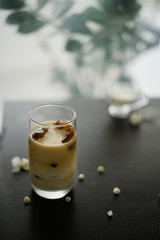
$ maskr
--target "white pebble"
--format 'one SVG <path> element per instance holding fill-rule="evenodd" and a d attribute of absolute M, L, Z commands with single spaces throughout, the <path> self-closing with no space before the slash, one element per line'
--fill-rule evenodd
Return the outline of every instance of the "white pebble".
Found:
<path fill-rule="evenodd" d="M 141 114 L 137 113 L 132 113 L 130 116 L 130 120 L 129 118 L 130 123 L 134 126 L 138 126 L 142 121 L 142 117 Z"/>
<path fill-rule="evenodd" d="M 65 197 L 66 202 L 70 202 L 71 201 L 71 197 L 67 196 L 68 197 Z"/>
<path fill-rule="evenodd" d="M 79 174 L 78 176 L 79 180 L 84 180 L 84 176 L 85 178 L 84 174 Z"/>
<path fill-rule="evenodd" d="M 114 189 L 113 187 L 113 192 L 115 195 L 119 195 L 119 194 L 121 191 L 121 189 L 117 187 L 115 187 Z"/>
<path fill-rule="evenodd" d="M 103 173 L 105 170 L 104 166 L 99 166 L 97 169 L 97 170 L 99 173 Z"/>
<path fill-rule="evenodd" d="M 28 204 L 28 203 L 32 202 L 31 201 L 30 197 L 26 196 L 24 198 L 24 203 Z"/>
<path fill-rule="evenodd" d="M 111 210 L 107 212 L 107 215 L 110 217 L 114 216 L 113 215 L 113 211 Z"/>

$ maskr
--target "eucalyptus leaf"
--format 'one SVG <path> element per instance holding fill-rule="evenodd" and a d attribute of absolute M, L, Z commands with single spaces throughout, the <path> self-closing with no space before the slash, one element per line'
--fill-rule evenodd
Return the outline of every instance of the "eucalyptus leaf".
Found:
<path fill-rule="evenodd" d="M 84 14 L 75 14 L 73 15 L 67 19 L 65 20 L 64 27 L 68 29 L 71 33 L 76 33 L 87 34 L 91 34 L 91 31 L 90 30 L 85 24 L 86 19 L 85 18 L 83 15 Z"/>
<path fill-rule="evenodd" d="M 10 24 L 17 24 L 18 26 L 18 32 L 23 33 L 30 33 L 36 31 L 40 28 L 44 26 L 44 22 L 36 18 L 36 16 L 31 13 L 27 11 L 20 11 L 18 12 L 17 12 L 10 14 L 6 20 L 7 23 Z"/>
<path fill-rule="evenodd" d="M 25 0 L 0 0 L 0 8 L 5 9 L 17 9 L 21 8 L 25 6 Z"/>
<path fill-rule="evenodd" d="M 82 46 L 82 45 L 79 41 L 75 40 L 68 40 L 68 42 L 66 44 L 66 50 L 72 52 L 79 50 Z"/>
<path fill-rule="evenodd" d="M 54 18 L 58 18 L 62 16 L 70 10 L 73 5 L 73 1 L 69 0 L 65 0 L 67 1 L 62 1 L 58 2 L 58 3 L 55 7 L 56 10 L 55 11 L 53 14 L 54 16 Z"/>
<path fill-rule="evenodd" d="M 132 82 L 131 78 L 127 76 L 125 76 L 124 77 L 123 72 L 119 79 L 119 82 L 123 82 L 126 83 L 131 84 Z"/>
<path fill-rule="evenodd" d="M 18 32 L 25 34 L 34 32 L 38 30 L 45 25 L 44 24 L 42 21 L 41 21 L 37 19 L 30 19 L 32 20 L 25 21 L 21 23 L 20 24 L 18 30 Z"/>
<path fill-rule="evenodd" d="M 140 7 L 140 4 L 136 2 L 138 1 L 136 0 L 112 0 L 114 1 L 108 0 L 99 0 L 98 2 L 101 6 L 102 7 L 103 7 L 105 11 L 111 14 L 117 15 L 126 14 L 130 15 L 134 13 L 135 14 L 139 11 Z"/>
<path fill-rule="evenodd" d="M 108 32 L 101 32 L 103 33 L 99 33 L 99 34 L 94 36 L 92 40 L 92 41 L 94 44 L 96 48 L 103 48 L 105 49 L 108 48 L 106 49 L 110 48 L 110 42 L 111 44 L 110 36 Z"/>
<path fill-rule="evenodd" d="M 38 10 L 39 10 L 44 7 L 45 4 L 46 6 L 46 2 L 47 3 L 51 0 L 37 0 Z"/>
<path fill-rule="evenodd" d="M 79 54 L 77 54 L 75 61 L 78 67 L 80 67 L 84 66 L 85 62 L 84 64 L 83 55 L 80 51 Z"/>
<path fill-rule="evenodd" d="M 51 80 L 55 82 L 60 82 L 65 85 L 67 81 L 67 76 L 66 78 L 67 74 L 66 71 L 63 69 L 56 67 L 54 67 L 53 71 L 53 75 Z"/>
<path fill-rule="evenodd" d="M 101 10 L 94 8 L 96 7 L 90 7 L 88 8 L 84 11 L 83 16 L 86 20 L 87 22 L 87 20 L 94 21 L 94 22 L 104 24 L 105 20 L 106 16 L 107 18 L 107 13 L 106 15 L 105 11 L 99 11 Z"/>
<path fill-rule="evenodd" d="M 32 21 L 30 20 L 35 19 L 35 16 L 29 12 L 27 11 L 19 11 L 21 12 L 16 12 L 11 14 L 7 17 L 6 22 L 9 24 L 19 24 L 24 21 Z"/>
<path fill-rule="evenodd" d="M 98 0 L 98 2 L 103 9 L 107 12 L 113 12 L 115 8 L 115 2 L 117 1 L 113 0 L 111 1 L 109 0 Z"/>

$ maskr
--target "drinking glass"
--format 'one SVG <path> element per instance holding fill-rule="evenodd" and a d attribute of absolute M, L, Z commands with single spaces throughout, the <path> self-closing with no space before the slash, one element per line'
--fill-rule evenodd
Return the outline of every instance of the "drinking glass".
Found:
<path fill-rule="evenodd" d="M 72 188 L 74 183 L 76 172 L 76 140 L 77 136 L 76 133 L 76 113 L 70 106 L 59 104 L 43 104 L 32 109 L 29 113 L 29 171 L 31 184 L 34 191 L 39 195 L 45 198 L 54 199 L 61 198 L 65 196 Z"/>
<path fill-rule="evenodd" d="M 140 90 L 136 85 L 129 83 L 125 82 L 115 81 L 115 82 L 108 84 L 108 85 L 106 93 L 106 97 L 109 104 L 108 111 L 110 116 L 117 118 L 121 118 L 124 119 L 128 117 L 129 117 L 130 113 L 134 111 L 138 110 L 144 107 L 149 104 L 149 99 L 145 96 L 144 96 Z"/>

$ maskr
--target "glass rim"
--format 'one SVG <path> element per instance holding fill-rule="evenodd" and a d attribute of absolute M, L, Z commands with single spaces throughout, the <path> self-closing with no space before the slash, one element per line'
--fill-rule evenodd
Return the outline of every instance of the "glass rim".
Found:
<path fill-rule="evenodd" d="M 70 120 L 65 123 L 59 125 L 62 127 L 72 123 L 76 118 L 76 113 L 74 109 L 66 104 L 51 103 L 47 103 L 45 104 L 41 104 L 34 107 L 30 110 L 28 115 L 30 120 L 36 124 L 37 125 L 44 127 L 48 127 L 48 126 L 53 128 L 57 128 L 57 125 L 53 125 L 49 126 L 49 125 L 43 123 L 39 123 L 39 122 L 34 120 L 31 115 L 34 111 L 40 108 L 45 107 L 53 107 L 51 106 L 61 107 L 65 108 L 73 112 L 73 118 L 72 116 L 71 120 Z M 61 119 L 56 119 L 59 120 Z"/>

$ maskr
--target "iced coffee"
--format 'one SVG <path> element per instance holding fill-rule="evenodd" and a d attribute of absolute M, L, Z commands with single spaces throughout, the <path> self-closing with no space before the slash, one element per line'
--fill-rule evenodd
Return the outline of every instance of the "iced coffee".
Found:
<path fill-rule="evenodd" d="M 36 126 L 32 128 L 29 134 L 29 153 L 30 173 L 30 177 L 32 186 L 35 191 L 40 195 L 49 198 L 57 198 L 62 197 L 68 193 L 71 189 L 74 183 L 76 171 L 76 130 L 74 125 L 65 121 L 59 120 L 54 121 L 50 121 L 42 122 L 40 126 Z"/>

